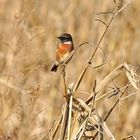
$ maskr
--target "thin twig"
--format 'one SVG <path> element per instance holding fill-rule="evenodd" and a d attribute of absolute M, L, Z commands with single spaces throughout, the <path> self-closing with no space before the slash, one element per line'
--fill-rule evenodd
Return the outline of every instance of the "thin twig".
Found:
<path fill-rule="evenodd" d="M 62 121 L 62 116 L 63 118 L 62 113 L 54 123 L 56 124 L 52 124 L 55 126 L 52 126 L 48 132 L 42 139 L 43 140 L 47 139 L 46 138 L 53 140 L 59 128 Z M 51 130 L 53 132 L 50 134 Z M 50 135 L 50 138 L 49 137 Z"/>
<path fill-rule="evenodd" d="M 120 8 L 114 15 L 114 17 L 118 15 L 123 9 L 124 11 L 124 7 L 125 8 L 132 2 L 134 1 L 131 0 L 129 1 Z M 119 7 L 119 6 L 118 5 L 118 7 Z"/>
<path fill-rule="evenodd" d="M 68 112 L 69 108 L 68 103 L 67 101 L 64 105 L 63 113 L 63 117 L 61 125 L 60 138 L 60 140 L 64 140 L 66 135 L 66 131 L 68 122 Z"/>
<path fill-rule="evenodd" d="M 64 95 L 63 95 L 66 99 L 67 97 L 67 90 L 66 77 L 65 65 L 63 65 L 63 69 L 62 73 L 64 86 Z"/>
<path fill-rule="evenodd" d="M 83 70 L 79 77 L 79 78 L 76 85 L 75 85 L 74 89 L 74 93 L 73 93 L 74 95 L 77 90 L 86 72 L 88 68 L 92 63 L 92 60 L 95 55 L 95 54 L 97 51 L 99 47 L 99 46 L 103 39 L 108 29 L 114 18 L 114 16 L 117 11 L 118 7 L 117 7 L 113 13 L 114 13 L 112 17 L 106 27 L 105 30 L 102 35 L 98 43 L 97 42 L 97 46 L 94 50 L 90 58 L 89 59 L 88 63 L 84 69 Z"/>
<path fill-rule="evenodd" d="M 124 8 L 129 5 L 132 1 L 128 1 L 124 6 L 123 5 L 121 9 L 119 5 L 115 9 L 112 16 L 104 32 L 103 33 L 99 41 L 97 44 L 98 47 L 95 48 L 95 50 L 93 51 L 93 53 L 90 59 L 89 59 L 89 65 L 87 65 L 87 68 L 85 68 L 85 72 L 86 72 L 87 69 L 88 67 L 91 64 L 91 62 L 96 52 L 96 53 L 99 47 L 99 46 L 103 39 L 109 27 L 110 26 L 113 20 L 115 18 L 115 16 L 117 16 Z M 81 76 L 83 79 L 84 75 Z M 82 79 L 80 79 L 80 83 Z M 119 8 L 120 8 L 120 9 Z M 118 10 L 119 9 L 119 10 Z M 85 73 L 84 73 L 85 74 Z M 80 85 L 80 84 L 79 84 Z M 78 88 L 77 88 L 78 89 Z M 88 100 L 89 101 L 89 100 Z M 86 101 L 87 102 L 87 101 Z"/>
<path fill-rule="evenodd" d="M 119 98 L 110 109 L 106 115 L 103 120 L 106 121 L 114 109 L 119 102 L 120 100 Z M 129 87 L 129 84 L 127 84 L 126 88 L 124 90 L 121 94 L 120 96 L 121 98 Z M 93 138 L 93 140 L 95 139 L 98 134 L 98 131 L 97 131 Z"/>
<path fill-rule="evenodd" d="M 99 19 L 95 19 L 95 21 L 99 21 L 100 22 L 107 27 L 107 24 L 103 21 Z"/>
<path fill-rule="evenodd" d="M 69 109 L 68 122 L 68 130 L 67 135 L 68 135 L 67 139 L 70 140 L 71 136 L 70 135 L 71 129 L 71 125 L 72 111 L 73 98 L 72 87 L 73 89 L 73 84 L 71 84 L 70 86 L 69 84 L 68 90 L 69 102 L 68 100 L 69 105 Z"/>
<path fill-rule="evenodd" d="M 113 12 L 100 12 L 96 14 L 96 15 L 109 14 L 113 14 Z"/>

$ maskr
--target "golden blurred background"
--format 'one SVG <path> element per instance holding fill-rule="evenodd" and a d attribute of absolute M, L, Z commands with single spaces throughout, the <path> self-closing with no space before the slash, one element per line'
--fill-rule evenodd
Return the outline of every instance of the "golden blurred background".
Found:
<path fill-rule="evenodd" d="M 55 60 L 55 51 L 58 43 L 57 36 L 65 32 L 71 33 L 73 37 L 75 47 L 84 42 L 89 41 L 96 43 L 98 42 L 105 28 L 105 26 L 100 22 L 95 21 L 96 18 L 103 20 L 107 23 L 111 17 L 110 14 L 103 15 L 101 14 L 97 16 L 96 13 L 107 11 L 113 11 L 116 5 L 113 0 L 66 0 L 50 0 L 16 0 L 12 1 L 6 0 L 0 0 L 0 90 L 0 139 L 6 139 L 9 135 L 12 139 L 29 140 L 42 140 L 44 135 L 48 132 L 52 125 L 54 120 L 57 119 L 62 109 L 62 106 L 65 101 L 63 97 L 64 88 L 62 80 L 61 67 L 56 74 L 49 71 Z M 103 40 L 100 46 L 104 54 L 99 49 L 97 52 L 93 60 L 93 67 L 102 64 L 106 58 L 111 65 L 107 64 L 103 67 L 96 69 L 90 67 L 79 88 L 77 95 L 78 98 L 86 99 L 90 93 L 93 82 L 95 79 L 99 82 L 118 65 L 124 62 L 131 64 L 135 69 L 140 63 L 140 15 L 139 0 L 135 0 L 118 15 L 115 18 Z M 116 138 L 119 139 L 128 135 L 133 134 L 138 138 L 140 137 L 140 107 L 140 96 L 138 93 L 121 102 L 114 112 L 111 115 L 107 122 L 109 128 Z M 66 73 L 67 83 L 76 82 L 81 72 L 88 60 L 92 52 L 94 45 L 85 45 L 78 50 L 78 51 L 66 68 Z M 103 114 L 113 102 L 107 99 L 99 104 L 99 113 Z M 122 86 L 126 84 L 128 80 L 124 77 L 121 77 L 118 86 Z M 140 74 L 140 69 L 138 68 L 136 73 Z"/>

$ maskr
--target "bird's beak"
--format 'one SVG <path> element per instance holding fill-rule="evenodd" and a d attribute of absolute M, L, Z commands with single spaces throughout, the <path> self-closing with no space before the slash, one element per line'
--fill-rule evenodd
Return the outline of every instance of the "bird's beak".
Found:
<path fill-rule="evenodd" d="M 61 39 L 61 37 L 56 37 L 59 39 Z"/>

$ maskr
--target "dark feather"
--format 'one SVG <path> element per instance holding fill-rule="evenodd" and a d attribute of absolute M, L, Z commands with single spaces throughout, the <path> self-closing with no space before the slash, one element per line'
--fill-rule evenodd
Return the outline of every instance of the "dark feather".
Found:
<path fill-rule="evenodd" d="M 54 64 L 52 68 L 51 69 L 52 72 L 56 72 L 58 67 L 58 65 Z"/>

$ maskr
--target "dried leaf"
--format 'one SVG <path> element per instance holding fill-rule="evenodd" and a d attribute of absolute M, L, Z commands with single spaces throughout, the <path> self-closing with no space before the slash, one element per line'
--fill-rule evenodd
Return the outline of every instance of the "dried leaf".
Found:
<path fill-rule="evenodd" d="M 131 65 L 129 65 L 126 63 L 124 63 L 125 71 L 127 77 L 129 81 L 136 90 L 138 90 L 138 88 L 136 84 L 136 74 L 133 69 Z"/>
<path fill-rule="evenodd" d="M 102 122 L 102 127 L 111 140 L 115 140 L 115 138 L 109 129 L 105 121 Z"/>

